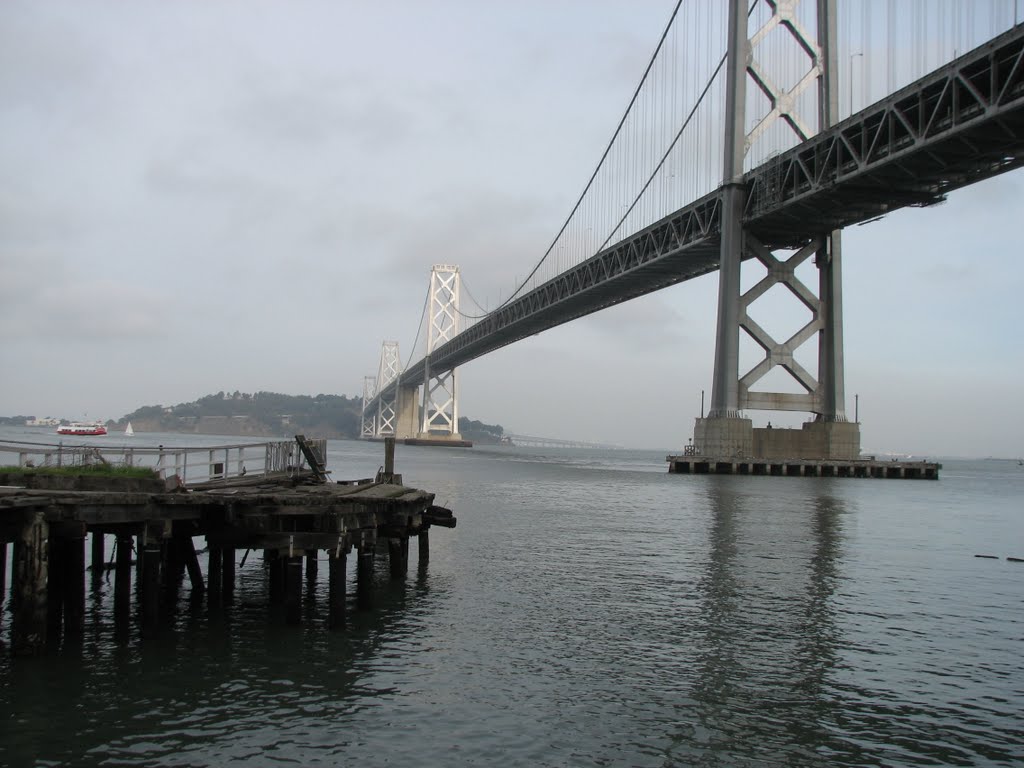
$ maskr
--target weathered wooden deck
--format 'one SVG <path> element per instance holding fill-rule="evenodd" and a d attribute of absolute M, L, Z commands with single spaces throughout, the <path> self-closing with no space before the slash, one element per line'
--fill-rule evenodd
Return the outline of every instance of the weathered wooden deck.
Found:
<path fill-rule="evenodd" d="M 456 520 L 450 511 L 433 505 L 435 494 L 401 485 L 401 477 L 393 472 L 393 445 L 387 446 L 386 470 L 373 479 L 328 483 L 322 465 L 306 471 L 211 480 L 188 487 L 161 479 L 66 477 L 40 475 L 0 476 L 0 596 L 5 590 L 1 580 L 6 572 L 7 542 L 15 542 L 11 597 L 13 610 L 12 651 L 17 654 L 39 653 L 61 633 L 81 633 L 85 602 L 85 539 L 91 534 L 93 578 L 104 570 L 104 540 L 107 535 L 116 539 L 115 620 L 126 623 L 130 611 L 133 550 L 142 627 L 160 623 L 160 588 L 181 583 L 186 571 L 193 590 L 205 591 L 212 602 L 229 598 L 234 588 L 237 550 L 262 550 L 268 573 L 271 601 L 284 603 L 288 623 L 301 621 L 302 562 L 306 557 L 306 577 L 315 579 L 317 551 L 329 553 L 329 625 L 336 627 L 344 625 L 346 555 L 357 549 L 357 603 L 363 607 L 371 603 L 373 560 L 379 544 L 387 543 L 393 577 L 401 578 L 407 570 L 409 537 L 418 537 L 420 565 L 429 559 L 428 530 L 433 526 L 454 527 Z M 193 543 L 193 536 L 206 538 L 209 555 L 205 579 Z"/>

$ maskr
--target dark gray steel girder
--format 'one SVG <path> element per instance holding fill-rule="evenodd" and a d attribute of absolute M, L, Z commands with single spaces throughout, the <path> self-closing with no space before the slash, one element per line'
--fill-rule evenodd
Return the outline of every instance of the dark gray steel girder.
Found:
<path fill-rule="evenodd" d="M 1024 165 L 1024 23 L 745 174 L 744 227 L 769 248 L 798 248 L 818 234 L 872 220 L 903 207 L 932 205 L 943 201 L 949 192 Z M 430 361 L 431 375 L 437 375 L 506 345 L 577 318 L 718 269 L 721 190 L 717 190 L 560 275 L 496 311 L 434 351 Z M 401 381 L 422 383 L 427 360 L 421 360 L 402 373 Z"/>
<path fill-rule="evenodd" d="M 950 191 L 1024 165 L 1024 24 L 1004 34 L 755 169 L 746 175 L 748 193 L 744 225 L 770 247 L 797 247 L 807 240 L 808 221 L 837 229 L 877 217 L 904 206 L 940 203 Z M 865 197 L 865 190 L 877 190 L 873 200 Z"/>

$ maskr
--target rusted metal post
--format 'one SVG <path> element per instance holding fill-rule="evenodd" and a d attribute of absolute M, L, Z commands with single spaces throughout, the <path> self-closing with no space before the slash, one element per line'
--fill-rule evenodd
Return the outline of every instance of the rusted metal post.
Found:
<path fill-rule="evenodd" d="M 22 525 L 15 547 L 12 580 L 16 596 L 12 626 L 11 643 L 12 654 L 18 656 L 36 655 L 44 650 L 47 638 L 47 596 L 49 527 L 41 511 Z"/>
<path fill-rule="evenodd" d="M 346 621 L 344 609 L 346 598 L 346 583 L 347 555 L 339 546 L 339 551 L 330 553 L 329 562 L 329 586 L 328 593 L 329 608 L 328 627 L 332 629 L 344 627 Z"/>

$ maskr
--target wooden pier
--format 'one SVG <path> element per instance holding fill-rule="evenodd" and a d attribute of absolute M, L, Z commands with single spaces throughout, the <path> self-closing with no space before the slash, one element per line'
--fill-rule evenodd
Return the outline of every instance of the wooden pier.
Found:
<path fill-rule="evenodd" d="M 836 459 L 778 459 L 723 457 L 711 457 L 688 453 L 683 455 L 668 455 L 665 460 L 669 463 L 669 473 L 820 477 L 909 479 L 921 479 L 938 480 L 941 463 L 922 461 L 877 460 L 873 458 L 840 460 Z"/>
<path fill-rule="evenodd" d="M 11 651 L 16 655 L 37 655 L 64 636 L 81 635 L 85 616 L 86 539 L 91 536 L 92 579 L 104 572 L 104 537 L 113 536 L 116 546 L 114 597 L 115 631 L 129 625 L 133 572 L 135 577 L 139 619 L 144 633 L 161 621 L 161 592 L 183 583 L 186 572 L 194 592 L 205 593 L 211 604 L 231 597 L 235 584 L 235 567 L 240 551 L 261 551 L 268 578 L 271 603 L 282 603 L 287 623 L 301 623 L 303 558 L 307 582 L 316 578 L 317 552 L 328 553 L 328 626 L 345 626 L 347 555 L 357 550 L 357 606 L 371 605 L 374 554 L 386 545 L 392 578 L 405 577 L 410 537 L 417 537 L 421 567 L 429 558 L 429 529 L 434 526 L 454 527 L 457 521 L 450 511 L 433 504 L 435 494 L 403 486 L 393 467 L 394 441 L 386 444 L 384 467 L 375 478 L 330 483 L 314 441 L 296 440 L 310 463 L 299 472 L 223 475 L 187 486 L 177 474 L 163 478 L 65 477 L 37 472 L 0 476 L 0 597 L 5 591 L 7 542 L 13 542 Z M 204 578 L 192 538 L 206 537 L 209 564 Z"/>

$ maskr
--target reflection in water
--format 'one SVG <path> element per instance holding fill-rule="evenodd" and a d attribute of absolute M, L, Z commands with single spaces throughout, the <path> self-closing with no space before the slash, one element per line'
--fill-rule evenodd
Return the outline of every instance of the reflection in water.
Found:
<path fill-rule="evenodd" d="M 382 654 L 401 652 L 415 658 L 417 618 L 440 593 L 425 571 L 411 571 L 406 581 L 391 580 L 386 557 L 377 560 L 374 610 L 356 611 L 352 567 L 349 574 L 348 628 L 340 632 L 327 631 L 326 578 L 317 582 L 314 600 L 304 602 L 303 627 L 289 627 L 271 612 L 264 565 L 254 557 L 240 572 L 234 600 L 211 607 L 201 594 L 185 588 L 168 605 L 160 631 L 142 638 L 138 615 L 131 616 L 131 642 L 124 643 L 123 627 L 114 628 L 112 584 L 104 583 L 91 595 L 85 646 L 64 646 L 59 654 L 45 659 L 5 661 L 7 684 L 0 696 L 0 712 L 17 713 L 18 727 L 0 744 L 0 765 L 33 765 L 43 743 L 48 765 L 75 765 L 106 761 L 116 764 L 204 765 L 237 760 L 288 761 L 289 749 L 302 742 L 310 755 L 306 735 L 317 732 L 325 755 L 335 754 L 346 742 L 337 731 L 354 710 L 393 694 L 398 684 L 378 674 Z M 72 725 L 68 733 L 52 733 L 55 722 Z"/>
<path fill-rule="evenodd" d="M 831 599 L 836 585 L 841 532 L 842 501 L 824 493 L 812 498 L 796 496 L 792 507 L 767 504 L 731 477 L 712 477 L 707 487 L 709 523 L 709 561 L 700 585 L 702 599 L 694 692 L 696 725 L 685 750 L 694 750 L 703 757 L 725 765 L 744 760 L 790 762 L 811 761 L 838 751 L 825 725 L 831 714 L 828 675 L 836 663 L 838 638 Z"/>
<path fill-rule="evenodd" d="M 452 453 L 409 449 L 398 460 L 408 482 L 433 490 L 460 513 L 459 528 L 437 537 L 428 570 L 412 569 L 404 582 L 390 581 L 386 561 L 379 562 L 375 610 L 350 613 L 346 631 L 326 631 L 326 578 L 320 578 L 301 627 L 286 627 L 269 612 L 266 575 L 257 557 L 239 569 L 235 599 L 217 610 L 182 593 L 171 629 L 143 639 L 133 612 L 126 644 L 115 642 L 112 583 L 91 599 L 82 649 L 41 660 L 0 660 L 1 765 L 115 764 L 129 766 L 348 764 L 567 766 L 807 765 L 1022 764 L 1024 693 L 1019 672 L 1024 567 L 970 556 L 1020 539 L 1024 472 L 947 473 L 940 483 L 665 475 L 662 454 L 601 453 L 545 458 L 514 451 Z M 379 446 L 344 443 L 337 476 L 363 476 L 380 465 Z M 354 604 L 354 557 L 349 560 L 349 608 Z"/>

